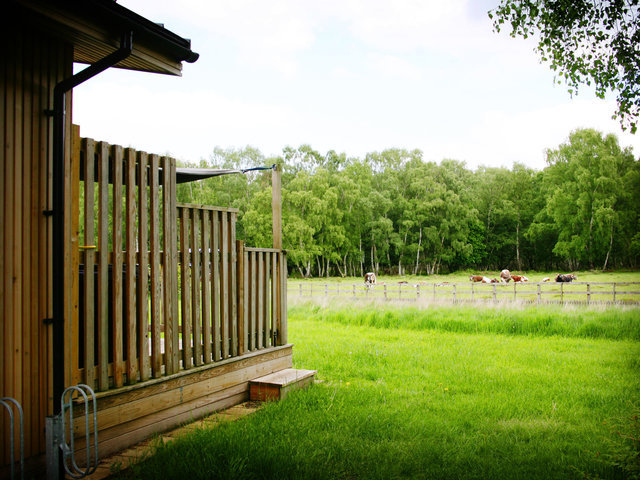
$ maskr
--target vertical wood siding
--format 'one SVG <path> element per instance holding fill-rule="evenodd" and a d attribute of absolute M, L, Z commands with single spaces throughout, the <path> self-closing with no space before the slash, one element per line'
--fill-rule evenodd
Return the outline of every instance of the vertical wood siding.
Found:
<path fill-rule="evenodd" d="M 24 409 L 25 455 L 30 456 L 44 451 L 44 419 L 51 410 L 52 402 L 49 396 L 51 381 L 50 370 L 51 346 L 50 327 L 42 321 L 52 313 L 50 258 L 51 218 L 42 213 L 51 208 L 51 142 L 52 122 L 44 112 L 52 107 L 52 93 L 54 85 L 71 74 L 72 52 L 70 48 L 51 38 L 40 36 L 22 25 L 4 32 L 1 50 L 0 75 L 1 92 L 0 97 L 0 389 L 0 395 L 15 398 Z M 10 436 L 8 416 L 4 410 L 0 416 L 0 465 L 9 462 L 8 444 Z M 71 110 L 71 100 L 67 97 L 67 111 Z M 69 118 L 67 128 L 71 126 Z"/>

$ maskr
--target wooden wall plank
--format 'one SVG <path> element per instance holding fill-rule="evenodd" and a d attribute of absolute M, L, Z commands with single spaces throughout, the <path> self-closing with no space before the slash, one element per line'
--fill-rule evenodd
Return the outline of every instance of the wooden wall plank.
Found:
<path fill-rule="evenodd" d="M 120 387 L 124 384 L 123 351 L 123 281 L 123 257 L 122 240 L 123 218 L 122 212 L 123 206 L 123 148 L 115 144 L 112 148 L 112 168 L 113 188 L 112 203 L 113 207 L 112 216 L 112 239 L 113 257 L 112 280 L 112 317 L 111 322 L 113 362 L 114 370 L 113 379 L 115 388 Z"/>
<path fill-rule="evenodd" d="M 79 366 L 80 362 L 79 353 L 80 332 L 79 325 L 79 265 L 80 261 L 79 256 L 80 178 L 80 155 L 81 143 L 79 125 L 69 125 L 71 134 L 68 140 L 69 144 L 65 155 L 69 163 L 70 181 L 70 188 L 65 193 L 66 203 L 66 210 L 65 215 L 71 215 L 69 220 L 71 239 L 71 264 L 66 264 L 66 275 L 70 283 L 69 299 L 70 303 L 69 308 L 71 331 L 65 331 L 65 335 L 75 348 L 70 348 L 71 352 L 68 358 L 71 363 L 65 363 L 65 368 L 68 373 L 68 385 L 75 385 L 80 383 Z M 71 95 L 67 95 L 68 108 L 71 108 Z M 65 120 L 70 123 L 70 117 Z"/>
<path fill-rule="evenodd" d="M 138 317 L 137 324 L 138 348 L 140 380 L 145 381 L 150 378 L 149 343 L 149 287 L 148 283 L 149 267 L 149 252 L 148 243 L 149 232 L 148 183 L 148 154 L 139 151 L 137 155 L 138 197 L 139 212 L 138 223 L 138 242 L 139 270 L 137 284 L 137 303 Z"/>
<path fill-rule="evenodd" d="M 125 317 L 124 328 L 127 357 L 127 383 L 133 383 L 137 381 L 138 374 L 137 343 L 136 280 L 137 258 L 137 236 L 136 223 L 137 219 L 136 188 L 136 153 L 134 149 L 128 147 L 125 151 L 126 185 L 126 203 L 125 207 L 126 217 L 126 248 L 125 303 Z"/>
<path fill-rule="evenodd" d="M 172 288 L 171 248 L 172 248 L 171 238 L 172 230 L 171 226 L 172 216 L 170 205 L 171 188 L 170 187 L 170 161 L 168 157 L 161 157 L 162 173 L 162 179 L 163 187 L 162 191 L 163 221 L 163 243 L 164 247 L 163 270 L 164 338 L 165 364 L 165 374 L 174 374 L 178 369 L 180 365 L 176 365 L 174 354 L 176 349 L 173 342 L 174 332 L 178 327 L 176 318 L 174 318 L 172 304 L 178 298 L 171 298 Z"/>
<path fill-rule="evenodd" d="M 150 155 L 150 168 L 149 172 L 150 176 L 149 200 L 150 208 L 150 235 L 151 263 L 150 267 L 151 275 L 151 299 L 150 303 L 151 311 L 151 328 L 152 374 L 154 378 L 159 378 L 162 373 L 161 325 L 163 313 L 161 309 L 162 299 L 162 279 L 161 281 L 162 270 L 160 260 L 160 252 L 162 248 L 160 241 L 160 205 L 159 172 L 160 167 L 158 155 Z"/>
<path fill-rule="evenodd" d="M 14 274 L 15 236 L 17 210 L 20 205 L 16 205 L 14 178 L 16 166 L 15 125 L 14 116 L 17 108 L 15 99 L 19 97 L 18 86 L 20 59 L 24 56 L 21 48 L 15 48 L 14 56 L 4 59 L 2 63 L 7 62 L 5 83 L 12 88 L 4 97 L 6 112 L 3 122 L 4 137 L 3 152 L 5 160 L 2 166 L 4 175 L 2 187 L 3 202 L 4 206 L 3 231 L 4 248 L 0 255 L 3 259 L 1 274 L 3 309 L 1 320 L 3 329 L 3 348 L 1 353 L 3 376 L 4 381 L 1 386 L 4 396 L 17 397 L 15 377 L 21 377 L 23 373 L 14 371 L 14 353 L 18 336 L 15 331 L 14 308 L 16 301 L 13 283 Z M 13 435 L 9 427 L 9 422 L 4 420 L 4 413 L 0 420 L 2 427 L 0 442 L 4 442 Z M 0 454 L 3 464 L 8 463 L 9 457 L 8 440 Z"/>

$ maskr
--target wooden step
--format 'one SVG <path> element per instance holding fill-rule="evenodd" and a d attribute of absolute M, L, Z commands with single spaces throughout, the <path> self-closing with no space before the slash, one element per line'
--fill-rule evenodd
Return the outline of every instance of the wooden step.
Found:
<path fill-rule="evenodd" d="M 285 398 L 288 393 L 294 389 L 303 388 L 313 383 L 317 370 L 291 369 L 285 369 L 253 380 L 249 384 L 249 388 L 250 400 L 255 401 L 279 400 Z"/>

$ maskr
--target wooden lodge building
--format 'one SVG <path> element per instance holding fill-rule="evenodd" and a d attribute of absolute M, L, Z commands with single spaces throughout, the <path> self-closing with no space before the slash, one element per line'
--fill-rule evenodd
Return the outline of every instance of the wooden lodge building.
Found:
<path fill-rule="evenodd" d="M 0 378 L 0 396 L 15 399 L 24 410 L 24 456 L 30 469 L 44 466 L 46 417 L 59 412 L 61 391 L 72 385 L 85 384 L 96 390 L 99 452 L 102 457 L 183 422 L 248 399 L 248 381 L 292 366 L 292 347 L 287 341 L 286 296 L 287 261 L 281 247 L 279 173 L 274 170 L 274 248 L 249 248 L 236 238 L 237 209 L 176 203 L 176 160 L 81 137 L 71 118 L 73 88 L 110 67 L 180 76 L 183 63 L 198 60 L 189 41 L 110 0 L 9 0 L 1 6 L 3 16 L 0 112 Z M 7 476 L 8 466 L 19 458 L 19 448 L 10 459 L 9 439 L 19 437 L 17 421 L 12 432 L 6 411 L 0 417 L 0 477 Z M 73 63 L 90 65 L 74 76 Z M 84 435 L 84 422 L 75 423 L 74 431 Z M 83 448 L 83 437 L 77 437 L 76 448 Z"/>

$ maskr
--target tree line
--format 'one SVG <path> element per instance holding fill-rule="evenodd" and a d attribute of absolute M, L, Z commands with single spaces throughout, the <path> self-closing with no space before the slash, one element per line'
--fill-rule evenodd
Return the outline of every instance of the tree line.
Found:
<path fill-rule="evenodd" d="M 398 274 L 434 274 L 466 269 L 483 271 L 507 268 L 520 271 L 637 268 L 640 255 L 640 163 L 629 149 L 620 148 L 617 137 L 588 129 L 573 131 L 567 142 L 546 152 L 546 167 L 540 171 L 515 162 L 511 168 L 480 167 L 472 171 L 461 161 L 446 159 L 438 163 L 425 161 L 420 150 L 388 149 L 355 159 L 331 150 L 324 155 L 307 145 L 285 149 L 279 157 L 266 158 L 256 148 L 215 149 L 210 158 L 189 166 L 240 169 L 277 164 L 282 168 L 283 247 L 288 250 L 290 274 L 304 276 L 360 276 L 369 271 Z M 271 172 L 217 177 L 178 186 L 178 201 L 238 208 L 238 237 L 255 247 L 271 247 Z"/>

